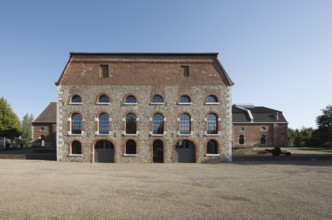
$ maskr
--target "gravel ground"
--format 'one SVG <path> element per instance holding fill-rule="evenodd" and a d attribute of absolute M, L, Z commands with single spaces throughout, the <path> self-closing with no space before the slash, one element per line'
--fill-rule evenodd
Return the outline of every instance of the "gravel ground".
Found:
<path fill-rule="evenodd" d="M 276 164 L 265 162 L 245 162 L 209 165 L 205 164 L 89 164 L 48 161 L 8 160 L 2 159 L 0 163 L 0 219 L 332 219 L 332 161 L 313 161 Z"/>

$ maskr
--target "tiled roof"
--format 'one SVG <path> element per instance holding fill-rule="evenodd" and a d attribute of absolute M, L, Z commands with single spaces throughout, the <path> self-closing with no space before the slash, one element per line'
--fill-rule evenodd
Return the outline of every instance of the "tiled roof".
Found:
<path fill-rule="evenodd" d="M 242 106 L 233 105 L 232 110 L 232 115 L 233 123 L 250 123 L 251 121 L 247 111 L 251 112 L 253 119 L 252 123 L 287 123 L 287 121 L 281 111 L 265 107 L 259 106 L 246 106 L 242 107 Z"/>
<path fill-rule="evenodd" d="M 33 124 L 42 123 L 56 123 L 56 102 L 51 102 L 38 117 L 34 120 Z"/>

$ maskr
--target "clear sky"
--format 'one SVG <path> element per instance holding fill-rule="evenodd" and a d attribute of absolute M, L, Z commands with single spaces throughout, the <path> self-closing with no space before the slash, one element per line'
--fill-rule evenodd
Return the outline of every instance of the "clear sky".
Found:
<path fill-rule="evenodd" d="M 219 52 L 219 59 L 235 84 L 233 88 L 233 103 L 246 103 L 273 108 L 283 112 L 291 128 L 316 127 L 315 119 L 327 105 L 332 104 L 332 0 L 326 0 L 115 0 L 28 0 L 0 0 L 0 95 L 6 98 L 20 119 L 27 113 L 32 113 L 36 118 L 50 101 L 56 101 L 56 89 L 55 85 L 69 57 L 69 52 Z"/>

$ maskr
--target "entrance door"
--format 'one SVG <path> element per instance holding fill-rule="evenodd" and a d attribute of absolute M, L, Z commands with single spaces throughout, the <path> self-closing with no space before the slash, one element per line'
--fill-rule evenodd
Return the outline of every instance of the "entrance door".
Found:
<path fill-rule="evenodd" d="M 113 163 L 114 161 L 114 148 L 113 144 L 109 141 L 101 140 L 103 141 L 98 141 L 95 145 L 95 152 L 94 156 L 95 162 L 108 162 Z"/>
<path fill-rule="evenodd" d="M 177 142 L 177 143 L 175 147 L 175 162 L 186 163 L 194 163 L 195 161 L 195 146 L 192 141 L 185 140 Z"/>
<path fill-rule="evenodd" d="M 153 142 L 153 162 L 156 163 L 163 163 L 163 142 L 159 140 L 157 140 Z"/>

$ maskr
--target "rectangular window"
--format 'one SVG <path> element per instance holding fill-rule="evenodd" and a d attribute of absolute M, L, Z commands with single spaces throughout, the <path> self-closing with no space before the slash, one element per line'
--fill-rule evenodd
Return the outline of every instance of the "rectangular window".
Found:
<path fill-rule="evenodd" d="M 189 77 L 189 66 L 181 66 L 183 69 L 183 73 L 184 77 Z"/>
<path fill-rule="evenodd" d="M 104 78 L 108 78 L 109 76 L 109 66 L 107 65 L 100 65 L 101 73 L 101 77 Z"/>

